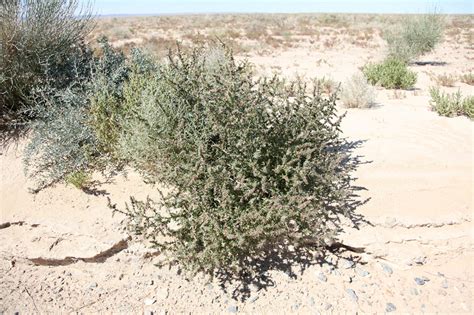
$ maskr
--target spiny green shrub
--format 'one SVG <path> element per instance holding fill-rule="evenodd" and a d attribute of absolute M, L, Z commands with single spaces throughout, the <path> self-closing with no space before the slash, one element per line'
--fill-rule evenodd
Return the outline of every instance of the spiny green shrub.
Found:
<path fill-rule="evenodd" d="M 412 61 L 412 60 L 433 50 L 437 44 L 441 41 L 444 30 L 444 18 L 435 12 L 433 13 L 415 16 L 408 16 L 398 26 L 393 29 L 388 31 L 384 36 L 388 43 L 389 55 L 391 57 L 400 59 L 406 62 Z"/>
<path fill-rule="evenodd" d="M 412 88 L 416 82 L 417 77 L 416 73 L 408 69 L 406 63 L 397 58 L 386 58 L 383 62 L 376 64 L 369 64 L 364 67 L 363 72 L 369 82 L 373 85 L 378 85 L 390 89 L 407 89 Z"/>
<path fill-rule="evenodd" d="M 30 0 L 26 1 L 12 0 L 1 0 L 0 6 L 0 123 L 3 127 L 14 124 L 20 124 L 29 119 L 36 112 L 24 110 L 31 106 L 31 92 L 35 89 L 48 85 L 54 88 L 63 88 L 75 81 L 82 75 L 87 75 L 87 69 L 83 68 L 84 72 L 77 72 L 74 66 L 78 59 L 86 59 L 91 57 L 91 53 L 84 45 L 82 41 L 92 28 L 90 10 L 85 6 L 81 6 L 79 0 Z M 75 14 L 79 14 L 82 18 L 77 18 Z"/>
<path fill-rule="evenodd" d="M 450 117 L 459 116 L 463 115 L 468 117 L 474 120 L 474 96 L 470 96 L 463 98 L 460 91 L 451 94 L 447 94 L 440 92 L 439 88 L 435 88 L 431 87 L 430 90 L 431 99 L 430 102 L 432 109 L 440 115 Z"/>
<path fill-rule="evenodd" d="M 341 96 L 341 100 L 344 106 L 350 108 L 369 108 L 374 104 L 375 94 L 374 88 L 368 84 L 367 79 L 360 73 L 356 73 L 349 79 L 343 83 L 342 87 Z"/>
<path fill-rule="evenodd" d="M 349 173 L 353 166 L 345 149 L 347 144 L 340 136 L 340 120 L 336 107 L 336 95 L 322 97 L 317 88 L 309 89 L 301 80 L 286 84 L 276 78 L 255 78 L 247 61 L 236 62 L 229 51 L 225 50 L 218 58 L 207 59 L 207 49 L 198 49 L 188 53 L 179 51 L 171 53 L 167 64 L 161 65 L 158 71 L 146 74 L 140 83 L 141 87 L 122 126 L 120 140 L 120 154 L 151 181 L 165 185 L 169 188 L 161 200 L 138 200 L 132 197 L 125 210 L 112 207 L 129 215 L 135 231 L 150 239 L 154 245 L 189 270 L 213 272 L 217 269 L 232 272 L 253 270 L 251 262 L 269 254 L 269 248 L 278 253 L 291 246 L 316 248 L 324 246 L 324 238 L 337 235 L 341 216 L 351 217 L 354 213 L 345 205 L 349 194 Z"/>

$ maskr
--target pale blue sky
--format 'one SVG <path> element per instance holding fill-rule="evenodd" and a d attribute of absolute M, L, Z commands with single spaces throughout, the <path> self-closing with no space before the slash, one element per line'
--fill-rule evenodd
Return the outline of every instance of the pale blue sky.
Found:
<path fill-rule="evenodd" d="M 324 1 L 318 0 L 142 0 L 92 0 L 96 13 L 103 15 L 120 14 L 165 14 L 188 13 L 216 13 L 263 12 L 272 13 L 281 12 L 285 13 L 306 12 L 321 12 L 362 13 L 423 13 L 429 11 L 435 4 L 442 13 L 474 13 L 474 0 L 364 0 L 360 1 L 350 0 L 328 0 Z"/>

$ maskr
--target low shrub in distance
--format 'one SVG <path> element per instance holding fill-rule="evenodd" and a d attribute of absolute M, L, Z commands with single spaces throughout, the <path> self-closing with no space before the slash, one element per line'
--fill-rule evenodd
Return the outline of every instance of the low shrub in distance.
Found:
<path fill-rule="evenodd" d="M 402 23 L 384 34 L 385 39 L 387 40 L 390 57 L 400 59 L 406 62 L 409 62 L 433 50 L 441 40 L 444 32 L 444 17 L 435 12 L 429 14 L 406 16 Z"/>
<path fill-rule="evenodd" d="M 374 104 L 375 94 L 374 88 L 368 84 L 367 80 L 362 73 L 355 73 L 351 78 L 345 81 L 342 85 L 340 96 L 342 102 L 345 107 L 352 108 L 369 108 Z"/>
<path fill-rule="evenodd" d="M 376 64 L 369 64 L 364 67 L 363 72 L 369 82 L 373 85 L 378 85 L 390 89 L 408 89 L 413 88 L 415 83 L 416 83 L 417 77 L 416 73 L 408 69 L 407 64 L 400 59 L 392 58 L 386 58 L 383 62 Z"/>
<path fill-rule="evenodd" d="M 344 206 L 349 194 L 349 173 L 353 166 L 344 150 L 346 143 L 340 136 L 340 119 L 336 112 L 336 96 L 322 97 L 317 88 L 310 90 L 301 80 L 286 84 L 276 78 L 255 79 L 248 62 L 236 62 L 229 51 L 224 50 L 217 58 L 207 59 L 208 51 L 199 49 L 188 53 L 176 52 L 171 54 L 168 63 L 160 66 L 158 71 L 144 74 L 134 102 L 129 102 L 130 110 L 123 121 L 119 143 L 119 154 L 151 181 L 167 185 L 171 190 L 159 201 L 131 199 L 131 203 L 123 211 L 131 217 L 134 229 L 148 238 L 161 250 L 189 270 L 213 272 L 217 269 L 232 272 L 252 270 L 252 261 L 269 254 L 270 249 L 279 252 L 290 246 L 324 246 L 324 238 L 337 235 L 340 216 L 351 216 L 352 212 Z"/>
<path fill-rule="evenodd" d="M 458 92 L 450 94 L 440 92 L 439 88 L 435 88 L 431 87 L 430 90 L 431 99 L 430 102 L 432 109 L 439 114 L 443 116 L 451 117 L 464 115 L 474 120 L 474 96 L 470 96 L 463 98 L 461 93 L 458 89 Z"/>
<path fill-rule="evenodd" d="M 472 72 L 461 75 L 460 78 L 461 82 L 471 85 L 474 85 L 474 74 Z"/>
<path fill-rule="evenodd" d="M 456 81 L 456 76 L 448 74 L 441 74 L 436 76 L 435 75 L 435 80 L 437 83 L 437 84 L 441 86 L 452 87 L 455 85 Z"/>

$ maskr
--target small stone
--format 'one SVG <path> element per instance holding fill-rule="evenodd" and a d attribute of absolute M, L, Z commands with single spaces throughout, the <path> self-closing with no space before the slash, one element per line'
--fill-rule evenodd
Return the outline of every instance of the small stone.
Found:
<path fill-rule="evenodd" d="M 424 280 L 420 278 L 417 277 L 414 279 L 417 285 L 423 285 L 425 284 L 425 280 Z"/>
<path fill-rule="evenodd" d="M 315 304 L 316 303 L 314 298 L 312 296 L 309 300 L 309 304 L 310 306 L 314 306 Z"/>
<path fill-rule="evenodd" d="M 293 311 L 297 311 L 299 309 L 300 305 L 300 303 L 295 303 L 297 304 L 292 305 L 292 307 L 291 307 Z"/>
<path fill-rule="evenodd" d="M 318 274 L 318 279 L 322 282 L 327 282 L 327 278 L 325 274 L 321 272 Z"/>
<path fill-rule="evenodd" d="M 154 280 L 152 279 L 150 280 L 149 280 L 148 284 L 151 285 L 155 284 L 154 283 Z"/>
<path fill-rule="evenodd" d="M 388 312 L 392 312 L 396 310 L 396 306 L 395 305 L 391 303 L 387 303 L 385 311 Z"/>
<path fill-rule="evenodd" d="M 448 287 L 448 283 L 446 279 L 444 279 L 441 284 L 441 286 L 443 289 L 447 289 Z"/>
<path fill-rule="evenodd" d="M 233 313 L 237 313 L 238 311 L 238 307 L 234 305 L 232 305 L 228 307 L 227 310 L 228 312 Z"/>
<path fill-rule="evenodd" d="M 96 282 L 92 282 L 89 286 L 89 289 L 93 289 L 98 287 L 98 284 Z"/>
<path fill-rule="evenodd" d="M 332 304 L 326 302 L 324 306 L 324 309 L 327 310 L 331 309 L 332 308 Z"/>
<path fill-rule="evenodd" d="M 384 263 L 382 263 L 380 264 L 384 272 L 390 275 L 393 274 L 393 269 L 391 267 Z"/>
<path fill-rule="evenodd" d="M 156 304 L 156 299 L 151 298 L 147 298 L 144 300 L 144 304 L 148 306 L 153 305 L 155 302 Z"/>
<path fill-rule="evenodd" d="M 419 265 L 424 265 L 426 262 L 426 257 L 424 256 L 418 256 L 413 259 L 413 263 Z"/>
<path fill-rule="evenodd" d="M 345 259 L 343 259 L 340 264 L 340 267 L 345 269 L 349 269 L 354 267 L 355 263 L 353 261 Z"/>
<path fill-rule="evenodd" d="M 366 270 L 360 267 L 358 267 L 355 269 L 357 274 L 362 277 L 365 277 L 369 275 L 369 272 Z"/>
<path fill-rule="evenodd" d="M 249 301 L 250 303 L 254 303 L 257 299 L 258 300 L 259 297 L 258 296 L 254 296 L 250 298 Z"/>
<path fill-rule="evenodd" d="M 350 289 L 346 289 L 346 291 L 349 296 L 352 300 L 356 302 L 358 301 L 358 297 L 355 291 L 354 290 L 349 288 Z"/>

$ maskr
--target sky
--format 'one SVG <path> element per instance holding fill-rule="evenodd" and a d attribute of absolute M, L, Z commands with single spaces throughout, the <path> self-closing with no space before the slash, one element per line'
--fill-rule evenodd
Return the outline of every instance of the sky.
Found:
<path fill-rule="evenodd" d="M 441 12 L 446 14 L 455 13 L 474 14 L 474 0 L 363 0 L 359 1 L 351 0 L 251 0 L 92 0 L 95 12 L 100 15 L 117 15 L 128 14 L 132 15 L 145 14 L 153 15 L 158 14 L 203 13 L 254 13 L 258 12 L 273 13 L 323 12 L 328 13 L 424 13 L 436 6 Z"/>

